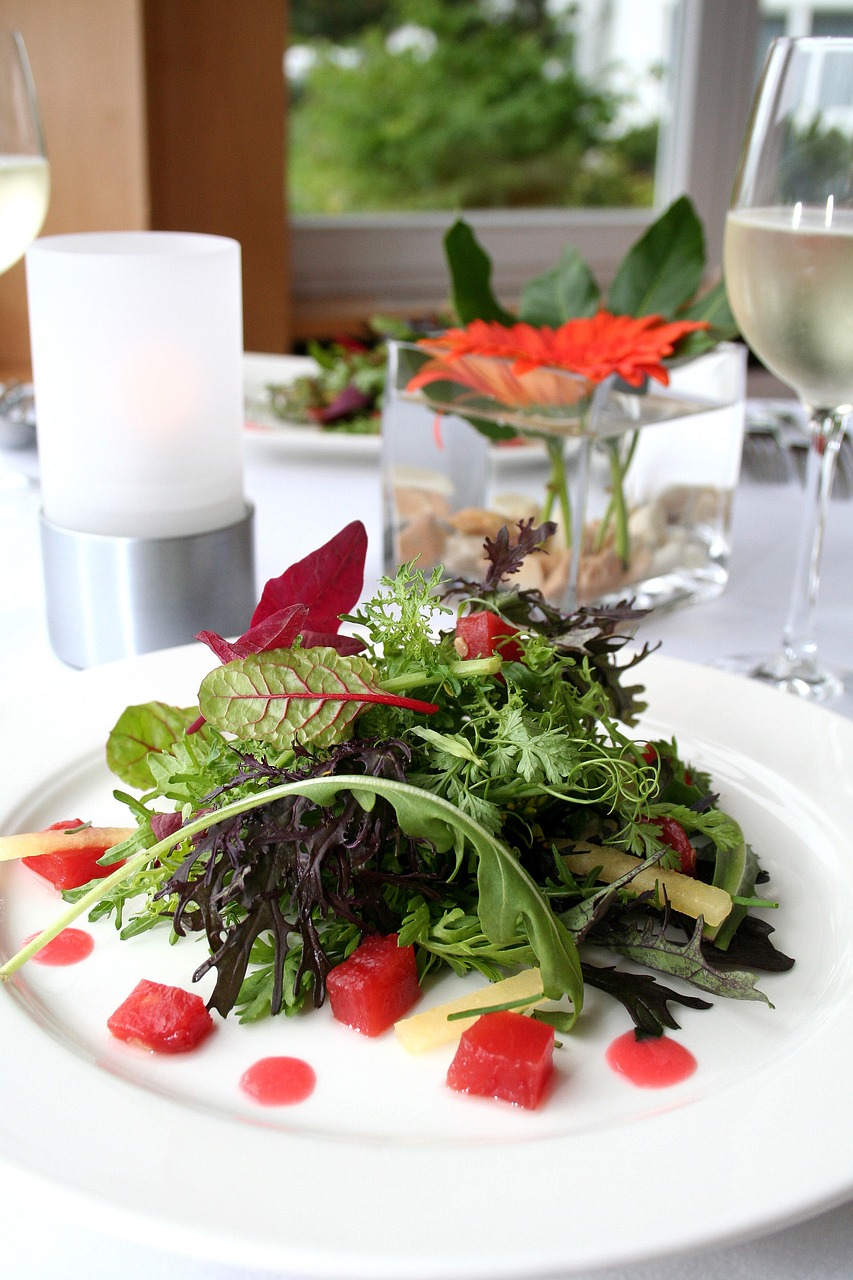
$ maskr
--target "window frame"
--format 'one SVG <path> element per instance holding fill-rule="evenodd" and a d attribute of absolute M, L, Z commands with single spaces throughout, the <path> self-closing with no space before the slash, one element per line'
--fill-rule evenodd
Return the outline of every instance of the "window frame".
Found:
<path fill-rule="evenodd" d="M 669 95 L 671 115 L 662 125 L 655 209 L 558 209 L 464 212 L 493 261 L 493 288 L 509 306 L 526 280 L 554 265 L 566 243 L 573 242 L 589 263 L 597 279 L 606 284 L 626 250 L 659 211 L 683 192 L 691 196 L 706 229 L 709 275 L 719 274 L 725 216 L 753 91 L 755 51 L 759 24 L 759 0 L 678 0 L 673 9 L 673 70 Z M 340 217 L 300 216 L 290 219 L 295 337 L 325 336 L 383 311 L 412 316 L 429 314 L 447 304 L 447 274 L 441 241 L 455 214 L 454 213 L 352 215 Z"/>

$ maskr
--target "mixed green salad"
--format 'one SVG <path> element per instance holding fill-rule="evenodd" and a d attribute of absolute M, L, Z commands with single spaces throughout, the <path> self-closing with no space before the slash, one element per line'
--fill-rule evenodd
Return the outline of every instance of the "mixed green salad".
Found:
<path fill-rule="evenodd" d="M 408 564 L 361 604 L 367 534 L 357 521 L 266 586 L 247 632 L 233 642 L 208 631 L 199 635 L 220 661 L 202 681 L 196 706 L 151 704 L 126 708 L 108 737 L 107 757 L 133 821 L 133 834 L 104 858 L 117 866 L 105 879 L 66 893 L 67 907 L 49 935 L 79 916 L 112 917 L 125 939 L 156 927 L 168 938 L 205 933 L 210 953 L 193 977 L 216 971 L 208 1007 L 249 1020 L 324 1004 L 327 975 L 370 933 L 397 934 L 401 945 L 414 945 L 421 982 L 442 970 L 497 979 L 521 967 L 537 966 L 549 1005 L 534 1014 L 568 1031 L 581 1012 L 587 985 L 606 991 L 625 1006 L 639 1032 L 653 1036 L 678 1025 L 670 1006 L 708 1007 L 707 996 L 762 1000 L 757 974 L 792 965 L 771 943 L 772 928 L 754 909 L 776 905 L 760 894 L 765 875 L 736 820 L 719 807 L 710 777 L 681 757 L 675 740 L 647 741 L 631 733 L 645 704 L 635 672 L 650 650 L 625 646 L 640 616 L 630 604 L 566 614 L 513 581 L 526 555 L 541 555 L 551 528 L 526 521 L 485 542 L 489 568 L 482 582 L 448 581 Z M 40 945 L 38 938 L 3 967 L 6 976 Z"/>
<path fill-rule="evenodd" d="M 315 361 L 315 369 L 282 383 L 267 383 L 266 392 L 271 413 L 283 422 L 303 424 L 328 432 L 344 434 L 376 435 L 381 431 L 381 414 L 387 363 L 387 339 L 412 340 L 417 334 L 411 326 L 392 317 L 373 317 L 366 340 L 346 336 L 330 342 L 310 341 L 305 352 Z"/>

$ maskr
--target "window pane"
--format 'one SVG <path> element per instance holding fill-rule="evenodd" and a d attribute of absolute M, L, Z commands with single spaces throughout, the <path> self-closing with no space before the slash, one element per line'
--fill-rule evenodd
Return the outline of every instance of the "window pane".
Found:
<path fill-rule="evenodd" d="M 528 279 L 553 267 L 568 243 L 574 244 L 599 281 L 607 282 L 627 250 L 658 210 L 683 192 L 693 199 L 707 234 L 709 275 L 719 268 L 727 200 L 741 145 L 754 82 L 755 39 L 759 20 L 759 0 L 585 0 L 577 6 L 577 71 L 587 79 L 595 50 L 596 65 L 608 71 L 610 90 L 630 87 L 632 96 L 643 105 L 642 86 L 656 93 L 662 103 L 660 152 L 655 165 L 655 204 L 603 208 L 591 206 L 463 208 L 466 216 L 493 260 L 495 293 L 510 305 Z M 358 210 L 339 201 L 340 214 L 302 212 L 290 192 L 295 330 L 298 337 L 332 335 L 377 314 L 424 315 L 441 310 L 447 304 L 447 267 L 441 240 L 460 208 Z M 326 13 L 335 0 L 290 0 L 291 8 Z M 300 138 L 303 154 L 313 160 L 325 144 L 322 134 Z M 639 42 L 651 34 L 663 68 L 663 81 Z M 364 0 L 336 0 L 348 15 L 362 8 Z M 433 0 L 422 0 L 415 15 L 423 23 L 423 13 Z M 473 0 L 453 0 L 453 7 L 468 8 Z M 549 11 L 565 1 L 548 0 Z M 620 103 L 620 110 L 634 110 L 631 103 Z"/>
<path fill-rule="evenodd" d="M 812 21 L 812 34 L 818 36 L 853 36 L 853 10 L 842 11 L 836 10 L 815 10 Z"/>
<path fill-rule="evenodd" d="M 830 36 L 853 37 L 853 3 L 839 3 L 833 5 L 811 6 L 796 0 L 763 0 L 760 9 L 760 22 L 757 48 L 756 81 L 772 40 L 782 36 Z M 845 105 L 846 101 L 841 90 L 838 105 Z"/>
<path fill-rule="evenodd" d="M 772 39 L 781 36 L 799 37 L 808 35 L 849 37 L 853 35 L 853 4 L 846 0 L 837 0 L 833 3 L 808 4 L 798 0 L 762 0 L 760 5 L 759 60 L 763 59 Z"/>
<path fill-rule="evenodd" d="M 665 86 L 673 0 L 484 0 L 291 0 L 291 43 L 286 64 L 291 89 L 289 198 L 293 214 L 331 214 L 436 210 L 652 205 L 658 132 Z"/>

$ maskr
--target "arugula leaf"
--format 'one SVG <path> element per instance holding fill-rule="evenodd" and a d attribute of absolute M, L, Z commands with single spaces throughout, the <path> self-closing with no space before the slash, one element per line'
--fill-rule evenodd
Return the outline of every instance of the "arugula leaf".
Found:
<path fill-rule="evenodd" d="M 426 840 L 439 852 L 456 849 L 458 857 L 467 845 L 477 854 L 478 916 L 487 939 L 500 946 L 514 940 L 520 921 L 542 972 L 543 989 L 547 997 L 557 999 L 568 993 L 578 1014 L 583 1003 L 583 985 L 577 952 L 569 934 L 553 914 L 544 895 L 507 846 L 470 817 L 444 799 L 406 783 L 377 778 L 361 778 L 343 775 L 330 778 L 314 778 L 288 785 L 288 790 L 272 788 L 268 794 L 297 792 L 315 800 L 318 804 L 326 806 L 342 789 L 351 791 L 358 800 L 373 795 L 383 796 L 394 807 L 401 830 L 409 837 Z"/>
<path fill-rule="evenodd" d="M 393 808 L 400 831 L 409 840 L 427 845 L 437 854 L 453 852 L 458 866 L 467 849 L 476 857 L 477 913 L 481 930 L 493 947 L 516 946 L 525 939 L 541 971 L 544 993 L 553 1000 L 568 994 L 576 1018 L 583 1005 L 583 981 L 577 949 L 569 934 L 551 910 L 545 895 L 503 842 L 445 799 L 394 778 L 354 774 L 302 776 L 226 803 L 212 813 L 209 809 L 143 851 L 139 852 L 65 911 L 63 917 L 2 967 L 2 977 L 9 977 L 46 940 L 109 892 L 190 837 L 200 837 L 159 894 L 180 894 L 180 905 L 175 914 L 176 932 L 192 919 L 192 903 L 211 938 L 213 953 L 201 970 L 222 964 L 221 982 L 217 983 L 216 1006 L 223 1013 L 236 1002 L 252 948 L 262 933 L 271 929 L 279 938 L 293 926 L 278 917 L 279 888 L 288 860 L 288 840 L 277 805 L 298 796 L 326 811 L 342 800 L 354 822 L 353 802 L 365 812 L 358 839 L 330 842 L 325 824 L 303 819 L 304 809 L 294 806 L 300 818 L 295 847 L 303 846 L 312 828 L 326 850 L 363 849 L 374 822 L 374 806 L 378 797 Z M 257 809 L 262 835 L 268 814 L 272 820 L 270 856 L 254 856 L 239 874 L 243 821 Z M 300 929 L 320 982 L 324 976 L 312 900 L 300 912 Z M 224 932 L 221 910 L 233 894 L 244 908 L 239 924 Z M 217 852 L 198 883 L 191 875 L 196 860 L 205 852 Z M 279 960 L 283 965 L 284 949 L 279 941 Z"/>
<path fill-rule="evenodd" d="M 378 794 L 393 804 L 401 829 L 406 835 L 426 840 L 439 851 L 470 846 L 477 855 L 478 915 L 485 936 L 493 943 L 502 946 L 514 940 L 520 920 L 541 970 L 544 993 L 555 1000 L 568 993 L 578 1014 L 583 1003 L 583 985 L 577 951 L 568 933 L 552 913 L 544 895 L 507 846 L 446 800 L 408 784 L 373 778 L 337 777 L 330 779 L 313 779 L 296 785 L 321 804 L 327 803 L 343 788 L 351 789 L 354 795 Z"/>

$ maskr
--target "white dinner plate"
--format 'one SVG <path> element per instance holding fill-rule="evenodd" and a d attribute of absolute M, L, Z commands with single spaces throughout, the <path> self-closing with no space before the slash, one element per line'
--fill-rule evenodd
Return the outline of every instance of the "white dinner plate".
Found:
<path fill-rule="evenodd" d="M 751 1236 L 830 1207 L 853 1193 L 851 938 L 853 934 L 853 858 L 851 852 L 853 725 L 839 717 L 726 674 L 653 655 L 627 678 L 643 677 L 651 708 L 636 736 L 676 735 L 683 753 L 714 774 L 724 806 L 738 817 L 772 879 L 761 891 L 779 897 L 775 939 L 797 965 L 759 982 L 773 1003 L 716 1001 L 708 1011 L 675 1008 L 680 1039 L 699 1061 L 695 1074 L 672 1089 L 639 1090 L 605 1066 L 604 1049 L 630 1024 L 621 1006 L 592 990 L 578 1028 L 557 1051 L 557 1083 L 543 1107 L 533 1112 L 452 1093 L 443 1082 L 452 1048 L 409 1057 L 391 1033 L 370 1040 L 334 1022 L 326 1010 L 244 1027 L 229 1017 L 196 1053 L 160 1058 L 110 1038 L 105 1020 L 141 976 L 187 986 L 202 953 L 193 941 L 169 947 L 165 932 L 120 943 L 110 923 L 89 924 L 97 945 L 86 962 L 61 970 L 30 963 L 0 992 L 0 1164 L 6 1177 L 30 1183 L 45 1213 L 72 1212 L 107 1232 L 235 1265 L 266 1267 L 304 1276 L 380 1280 L 535 1277 L 626 1263 Z M 26 692 L 0 712 L 5 757 L 0 775 L 0 830 L 11 833 L 77 817 L 104 824 L 122 816 L 102 759 L 105 735 L 125 705 L 155 698 L 189 705 L 212 659 L 199 645 L 91 670 L 63 683 L 61 700 L 49 685 Z M 306 1058 L 317 1071 L 317 1088 L 307 1101 L 287 1109 L 260 1108 L 240 1095 L 238 1077 L 251 1062 L 272 1052 Z M 25 867 L 0 868 L 0 949 L 6 956 L 57 912 L 57 895 Z M 452 976 L 423 998 L 426 1004 L 460 989 Z"/>
<path fill-rule="evenodd" d="M 280 420 L 272 411 L 267 390 L 268 385 L 284 384 L 317 368 L 316 362 L 311 357 L 245 353 L 244 358 L 244 386 L 246 417 L 244 439 L 255 446 L 282 452 L 312 453 L 322 457 L 345 458 L 378 458 L 381 446 L 379 433 L 369 435 L 322 429 L 316 426 Z"/>

